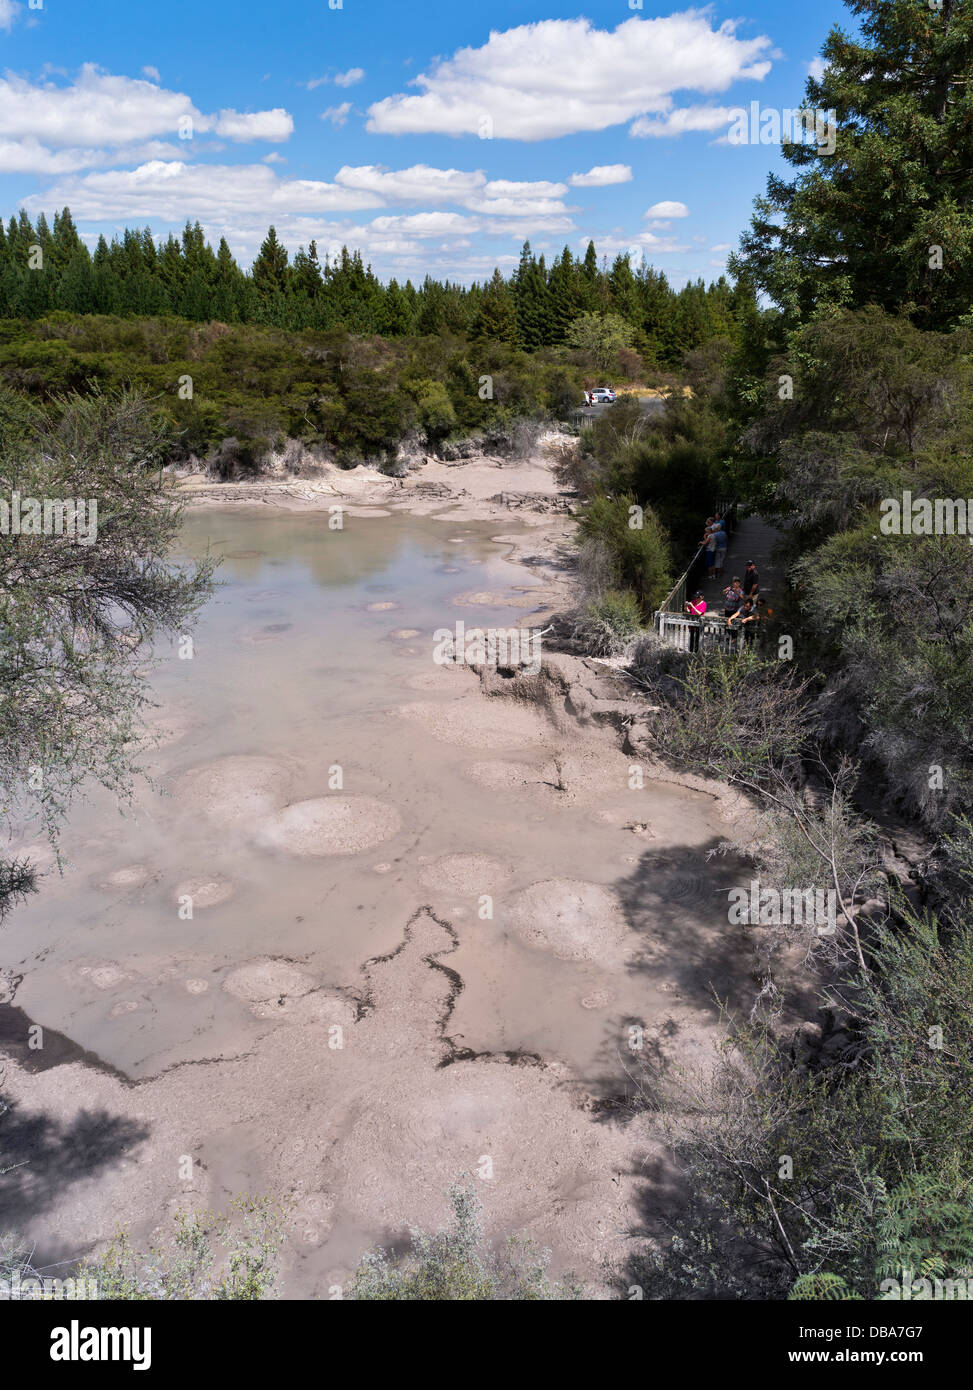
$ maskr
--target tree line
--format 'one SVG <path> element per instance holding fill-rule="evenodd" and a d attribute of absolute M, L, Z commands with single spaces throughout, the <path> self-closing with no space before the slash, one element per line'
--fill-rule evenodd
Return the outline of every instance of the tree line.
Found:
<path fill-rule="evenodd" d="M 467 286 L 426 276 L 420 284 L 380 281 L 358 251 L 346 248 L 321 260 L 315 240 L 291 257 L 271 226 L 249 271 L 241 270 L 224 237 L 214 252 L 197 220 L 159 244 L 149 229 L 127 229 L 110 243 L 101 235 L 92 253 L 79 234 L 69 208 L 63 208 L 49 224 L 43 211 L 34 222 L 24 209 L 0 226 L 0 317 L 35 320 L 55 311 L 142 318 L 173 315 L 193 322 L 253 323 L 292 331 L 315 330 L 395 337 L 453 334 L 508 343 L 528 351 L 572 343 L 572 328 L 585 314 L 616 318 L 614 339 L 660 365 L 677 365 L 683 353 L 720 336 L 733 336 L 741 316 L 753 305 L 753 295 L 722 277 L 707 286 L 699 279 L 676 291 L 663 273 L 620 253 L 610 266 L 599 261 L 593 241 L 580 259 L 566 246 L 550 265 L 525 242 L 516 271 L 507 278 L 497 269 L 488 281 Z"/>

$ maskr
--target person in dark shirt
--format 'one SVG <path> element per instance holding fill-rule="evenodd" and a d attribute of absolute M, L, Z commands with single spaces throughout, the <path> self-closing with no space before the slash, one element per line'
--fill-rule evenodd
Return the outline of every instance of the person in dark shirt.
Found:
<path fill-rule="evenodd" d="M 737 612 L 728 619 L 727 625 L 730 630 L 740 634 L 738 640 L 745 640 L 749 643 L 753 641 L 760 618 L 760 614 L 756 605 L 751 599 L 747 598 Z"/>
<path fill-rule="evenodd" d="M 745 596 L 750 596 L 756 592 L 759 586 L 759 576 L 753 561 L 747 563 L 743 581 L 743 592 Z"/>

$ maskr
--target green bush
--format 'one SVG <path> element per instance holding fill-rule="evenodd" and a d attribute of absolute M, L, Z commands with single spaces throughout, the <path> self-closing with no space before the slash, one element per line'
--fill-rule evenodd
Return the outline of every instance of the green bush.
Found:
<path fill-rule="evenodd" d="M 456 413 L 446 387 L 442 382 L 432 381 L 427 383 L 418 398 L 419 418 L 430 444 L 434 444 L 446 437 L 455 428 L 457 421 Z"/>
<path fill-rule="evenodd" d="M 593 654 L 601 656 L 615 656 L 622 652 L 642 630 L 642 617 L 640 604 L 635 595 L 626 591 L 608 590 L 598 598 L 588 601 L 583 610 L 577 634 Z"/>
<path fill-rule="evenodd" d="M 479 1204 L 471 1185 L 455 1184 L 450 1190 L 453 1224 L 433 1234 L 411 1229 L 411 1250 L 396 1259 L 385 1248 L 366 1253 L 353 1278 L 351 1297 L 360 1301 L 544 1301 L 581 1298 L 584 1292 L 572 1275 L 561 1281 L 551 1280 L 547 1271 L 550 1255 L 522 1237 L 513 1237 L 497 1250 L 484 1246 Z"/>
<path fill-rule="evenodd" d="M 127 1234 L 119 1231 L 101 1255 L 83 1265 L 79 1274 L 97 1283 L 99 1297 L 108 1300 L 181 1300 L 254 1301 L 271 1296 L 278 1276 L 280 1250 L 284 1240 L 283 1212 L 266 1199 L 240 1198 L 234 1202 L 229 1214 L 198 1213 L 177 1215 L 172 1240 L 140 1252 L 134 1249 Z"/>
<path fill-rule="evenodd" d="M 631 590 L 637 596 L 643 616 L 649 614 L 663 601 L 671 586 L 668 538 L 652 507 L 639 507 L 633 494 L 616 497 L 597 497 L 582 515 L 578 539 L 602 541 L 613 558 L 615 567 L 615 587 Z"/>

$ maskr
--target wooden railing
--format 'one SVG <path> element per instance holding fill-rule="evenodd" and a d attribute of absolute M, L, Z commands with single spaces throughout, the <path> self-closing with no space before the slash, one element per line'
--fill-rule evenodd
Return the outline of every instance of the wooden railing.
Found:
<path fill-rule="evenodd" d="M 688 566 L 655 614 L 656 630 L 659 630 L 658 620 L 661 614 L 669 613 L 684 616 L 684 608 L 691 583 L 695 591 L 698 576 L 705 568 L 705 550 L 700 546 Z M 724 508 L 718 503 L 715 515 L 723 516 L 728 537 L 735 530 L 737 517 L 737 502 L 732 502 Z"/>
<path fill-rule="evenodd" d="M 660 610 L 656 615 L 655 629 L 663 640 L 683 651 L 720 651 L 736 653 L 749 643 L 756 639 L 746 632 L 741 633 L 739 624 L 730 627 L 726 619 L 716 615 L 708 615 L 698 618 L 683 614 L 664 613 Z"/>
<path fill-rule="evenodd" d="M 684 651 L 713 651 L 738 652 L 758 638 L 751 632 L 741 633 L 739 624 L 729 627 L 726 618 L 712 612 L 696 618 L 684 612 L 687 594 L 697 591 L 700 577 L 705 573 L 705 550 L 700 546 L 687 568 L 654 615 L 654 629 L 662 639 Z M 737 502 L 728 503 L 717 502 L 715 514 L 724 517 L 728 536 L 737 528 Z"/>

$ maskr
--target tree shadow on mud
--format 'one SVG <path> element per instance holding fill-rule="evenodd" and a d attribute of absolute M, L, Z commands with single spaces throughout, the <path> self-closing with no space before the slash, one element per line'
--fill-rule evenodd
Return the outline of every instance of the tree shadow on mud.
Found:
<path fill-rule="evenodd" d="M 752 947 L 741 927 L 728 923 L 728 889 L 749 879 L 749 871 L 739 857 L 714 854 L 721 841 L 715 838 L 699 847 L 647 849 L 627 877 L 613 885 L 628 926 L 642 944 L 627 969 L 646 981 L 645 1011 L 642 1017 L 619 1016 L 607 1022 L 599 1059 L 603 1071 L 589 1086 L 596 1099 L 595 1114 L 620 1120 L 652 1108 L 653 1085 L 670 1071 L 686 1032 L 685 1010 L 703 1014 L 715 1024 L 719 1017 L 719 1001 L 749 1008 L 756 993 Z"/>
<path fill-rule="evenodd" d="M 66 1121 L 48 1113 L 27 1112 L 11 1104 L 0 1116 L 0 1231 L 17 1237 L 28 1229 L 34 1219 L 45 1214 L 56 1200 L 62 1198 L 67 1188 L 94 1177 L 120 1160 L 149 1135 L 148 1125 L 128 1117 L 109 1114 L 108 1110 L 82 1110 Z M 47 1241 L 34 1252 L 33 1263 L 38 1268 L 78 1259 L 84 1252 Z"/>
<path fill-rule="evenodd" d="M 74 1062 L 110 1074 L 127 1086 L 132 1084 L 128 1077 L 52 1028 L 43 1028 L 43 1047 L 34 1050 L 27 1040 L 36 1024 L 17 1006 L 3 1003 L 0 1007 L 0 1232 L 18 1236 L 27 1230 L 32 1220 L 45 1214 L 66 1189 L 102 1172 L 149 1136 L 149 1126 L 128 1117 L 110 1114 L 107 1110 L 81 1110 L 67 1119 L 48 1113 L 31 1111 L 3 1100 L 3 1058 L 15 1059 L 25 1073 L 34 1074 Z M 56 1249 L 50 1244 L 34 1258 L 35 1266 L 60 1260 L 76 1260 L 82 1251 Z"/>
<path fill-rule="evenodd" d="M 693 848 L 647 849 L 629 875 L 615 886 L 628 925 L 644 945 L 628 967 L 646 983 L 646 1018 L 619 1016 L 607 1021 L 596 1076 L 585 1080 L 593 1120 L 627 1124 L 658 1109 L 663 1093 L 679 1093 L 679 1070 L 705 1064 L 720 1026 L 720 1005 L 748 1016 L 762 984 L 752 938 L 745 927 L 729 923 L 728 890 L 749 883 L 753 873 L 741 855 L 715 853 L 721 841 L 717 838 Z M 629 1233 L 633 1246 L 632 1261 L 617 1275 L 617 1297 L 636 1297 L 638 1250 L 651 1238 L 665 1233 L 667 1219 L 684 1204 L 688 1193 L 684 1176 L 661 1139 L 646 1143 L 646 1153 L 629 1167 L 628 1176 L 637 1181 L 637 1217 Z M 818 1006 L 815 981 L 809 972 L 805 983 L 788 979 L 788 1008 L 812 1017 Z M 690 1020 L 675 1016 L 688 1010 L 695 1016 Z M 666 999 L 673 1000 L 672 1013 L 665 1009 Z"/>

